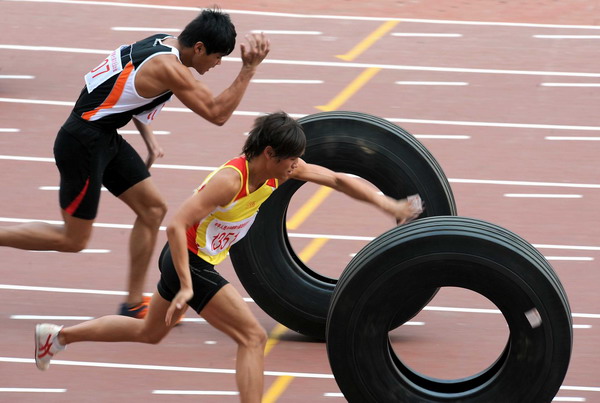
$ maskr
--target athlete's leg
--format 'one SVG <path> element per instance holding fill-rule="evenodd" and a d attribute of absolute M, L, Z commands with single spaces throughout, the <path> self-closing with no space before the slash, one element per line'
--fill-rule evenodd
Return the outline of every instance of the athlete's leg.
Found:
<path fill-rule="evenodd" d="M 78 252 L 84 248 L 87 244 L 91 235 L 94 220 L 90 220 L 73 217 L 61 209 L 64 224 L 59 225 L 55 225 L 42 222 L 33 222 L 14 226 L 4 227 L 0 227 L 0 246 L 6 246 L 20 249 L 31 250 L 51 250 L 63 252 Z"/>
<path fill-rule="evenodd" d="M 167 211 L 166 204 L 151 178 L 146 178 L 121 194 L 119 198 L 127 204 L 137 215 L 130 235 L 129 248 L 129 268 L 128 288 L 129 294 L 126 302 L 132 305 L 138 303 L 142 300 L 143 290 L 147 271 L 154 249 L 160 225 Z"/>
<path fill-rule="evenodd" d="M 170 303 L 155 292 L 152 297 L 148 314 L 143 320 L 119 315 L 108 315 L 72 326 L 63 328 L 58 335 L 58 341 L 64 345 L 76 342 L 86 341 L 119 342 L 125 341 L 155 344 L 159 343 L 168 333 L 187 308 L 187 305 L 174 313 L 174 319 L 171 326 L 165 326 L 165 316 Z"/>
<path fill-rule="evenodd" d="M 267 339 L 267 334 L 254 316 L 241 296 L 231 284 L 227 284 L 218 291 L 201 312 L 202 317 L 213 326 L 230 336 L 238 345 L 236 365 L 236 378 L 242 403 L 260 403 L 263 391 L 264 351 Z"/>

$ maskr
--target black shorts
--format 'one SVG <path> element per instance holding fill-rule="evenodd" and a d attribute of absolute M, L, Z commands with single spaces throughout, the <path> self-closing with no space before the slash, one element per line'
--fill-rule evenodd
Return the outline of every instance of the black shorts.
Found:
<path fill-rule="evenodd" d="M 189 262 L 194 295 L 187 304 L 199 314 L 214 295 L 224 286 L 230 282 L 225 279 L 215 270 L 214 266 L 207 262 L 188 250 Z M 173 263 L 168 242 L 166 243 L 159 258 L 159 268 L 161 272 L 161 277 L 157 285 L 158 291 L 161 296 L 168 301 L 172 301 L 180 288 L 180 281 Z"/>
<path fill-rule="evenodd" d="M 60 185 L 59 198 L 61 208 L 74 217 L 85 219 L 94 219 L 97 213 L 101 188 L 103 184 L 113 195 L 118 196 L 134 185 L 149 177 L 150 174 L 144 162 L 134 148 L 123 139 L 115 129 L 106 130 L 92 125 L 72 113 L 58 133 L 54 145 L 54 155 L 60 174 Z"/>

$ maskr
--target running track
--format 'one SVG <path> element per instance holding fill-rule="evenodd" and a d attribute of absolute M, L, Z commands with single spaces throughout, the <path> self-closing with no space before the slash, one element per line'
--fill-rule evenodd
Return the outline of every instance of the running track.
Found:
<path fill-rule="evenodd" d="M 503 2 L 407 2 L 380 1 L 373 5 L 337 0 L 299 6 L 293 1 L 261 1 L 255 7 L 239 0 L 221 3 L 231 14 L 240 36 L 255 29 L 270 32 L 272 51 L 235 115 L 223 128 L 213 127 L 185 110 L 176 99 L 154 124 L 167 155 L 152 169 L 155 180 L 173 211 L 213 166 L 238 153 L 255 115 L 280 109 L 299 117 L 326 109 L 362 111 L 387 118 L 418 136 L 437 158 L 452 183 L 460 215 L 484 219 L 511 229 L 538 247 L 551 260 L 566 289 L 574 315 L 574 346 L 570 369 L 555 401 L 600 402 L 600 298 L 598 294 L 600 249 L 597 206 L 600 201 L 598 89 L 600 82 L 600 62 L 596 56 L 600 35 L 597 16 L 600 2 L 588 0 L 560 6 L 553 2 L 525 2 L 516 10 Z M 0 401 L 36 401 L 42 396 L 45 401 L 99 402 L 184 401 L 235 402 L 234 346 L 227 338 L 187 313 L 189 321 L 177 328 L 158 346 L 89 343 L 70 346 L 45 374 L 35 368 L 31 354 L 33 325 L 46 316 L 63 316 L 53 320 L 66 324 L 113 312 L 121 300 L 126 271 L 126 246 L 133 215 L 108 193 L 103 198 L 95 232 L 86 252 L 74 255 L 2 249 L 0 290 L 2 338 L 0 345 Z M 51 153 L 54 136 L 81 88 L 83 75 L 113 48 L 155 31 L 182 28 L 196 13 L 197 2 L 179 1 L 116 3 L 0 0 L 0 168 L 2 175 L 0 226 L 28 220 L 59 220 L 56 198 L 57 175 Z M 505 342 L 504 323 L 489 302 L 469 291 L 443 290 L 422 313 L 392 335 L 398 353 L 419 371 L 438 377 L 457 377 L 470 374 L 490 363 Z M 265 402 L 343 402 L 329 368 L 324 345 L 282 328 L 251 302 L 251 308 L 272 337 L 266 360 Z M 366 242 L 392 225 L 371 209 L 333 193 L 290 233 L 296 249 L 321 272 L 336 276 Z M 237 74 L 240 64 L 237 50 L 219 67 L 201 78 L 217 93 Z M 305 186 L 294 199 L 291 213 L 302 212 L 316 188 Z M 221 272 L 243 293 L 228 261 L 221 265 Z M 311 240 L 325 233 L 331 237 L 322 248 L 315 247 Z M 158 273 L 151 267 L 147 290 L 152 293 Z M 141 140 L 127 133 L 126 138 L 143 153 Z M 355 240 L 339 240 L 340 235 L 355 235 Z M 162 231 L 158 243 L 166 241 Z"/>

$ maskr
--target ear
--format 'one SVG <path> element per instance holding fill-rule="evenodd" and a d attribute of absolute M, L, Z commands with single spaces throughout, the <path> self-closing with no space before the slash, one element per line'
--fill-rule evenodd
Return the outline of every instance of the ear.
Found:
<path fill-rule="evenodd" d="M 265 147 L 264 151 L 263 151 L 265 155 L 268 159 L 273 158 L 275 157 L 275 153 L 272 147 L 270 146 L 266 146 L 268 147 Z"/>
<path fill-rule="evenodd" d="M 195 43 L 193 49 L 194 47 L 194 53 L 198 53 L 198 54 L 202 53 L 202 50 L 205 49 L 203 42 L 199 41 Z"/>

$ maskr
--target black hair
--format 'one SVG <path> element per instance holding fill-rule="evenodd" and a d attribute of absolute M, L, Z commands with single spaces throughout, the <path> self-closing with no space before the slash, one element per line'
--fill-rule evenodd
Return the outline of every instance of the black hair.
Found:
<path fill-rule="evenodd" d="M 302 156 L 306 147 L 306 138 L 301 125 L 294 119 L 284 112 L 280 111 L 257 118 L 252 129 L 249 134 L 242 151 L 248 161 L 261 154 L 267 146 L 271 146 L 275 153 L 275 157 L 282 159 Z"/>
<path fill-rule="evenodd" d="M 216 7 L 204 10 L 193 20 L 188 24 L 178 37 L 179 42 L 184 46 L 190 48 L 194 46 L 197 42 L 202 42 L 206 49 L 206 54 L 219 53 L 225 55 L 229 55 L 235 48 L 235 44 L 236 32 L 235 27 L 231 21 L 229 14 L 224 13 Z"/>

